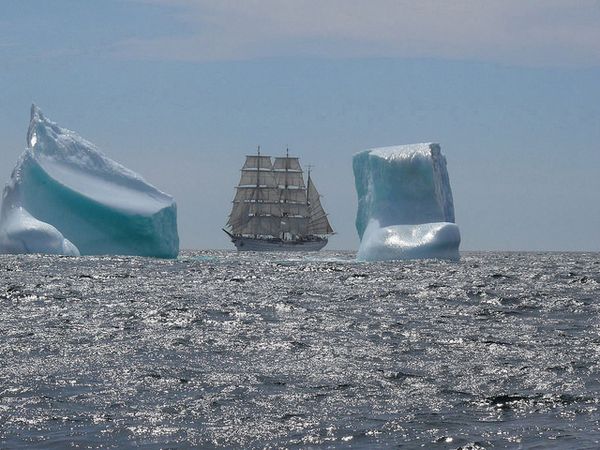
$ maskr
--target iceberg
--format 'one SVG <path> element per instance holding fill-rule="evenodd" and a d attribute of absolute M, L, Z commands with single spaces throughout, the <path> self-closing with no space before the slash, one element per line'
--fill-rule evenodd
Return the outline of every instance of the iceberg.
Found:
<path fill-rule="evenodd" d="M 356 259 L 365 261 L 432 258 L 459 260 L 460 231 L 455 222 L 453 200 L 446 163 L 439 144 L 425 143 L 371 149 L 356 153 L 353 159 L 353 168 L 358 199 L 356 226 L 361 241 Z"/>
<path fill-rule="evenodd" d="M 0 213 L 0 253 L 42 253 L 68 255 L 131 255 L 173 258 L 178 255 L 177 209 L 174 199 L 146 182 L 141 176 L 108 158 L 93 144 L 87 141 L 74 132 L 60 127 L 45 117 L 40 109 L 33 104 L 27 138 L 27 148 L 20 157 L 3 192 Z"/>

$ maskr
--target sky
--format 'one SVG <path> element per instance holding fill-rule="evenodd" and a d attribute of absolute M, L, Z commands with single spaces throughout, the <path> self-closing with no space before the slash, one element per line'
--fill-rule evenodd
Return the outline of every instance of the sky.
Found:
<path fill-rule="evenodd" d="M 0 179 L 8 181 L 15 162 L 24 149 L 31 102 L 35 102 L 50 119 L 95 143 L 106 155 L 143 175 L 148 181 L 177 199 L 181 248 L 233 248 L 223 233 L 243 159 L 260 145 L 264 153 L 281 156 L 287 147 L 304 165 L 313 164 L 313 176 L 336 233 L 330 240 L 329 249 L 357 249 L 358 239 L 354 225 L 356 201 L 352 171 L 352 154 L 371 147 L 439 141 L 446 156 L 463 250 L 600 250 L 600 0 L 368 0 L 247 0 L 243 1 L 165 0 L 0 0 Z"/>

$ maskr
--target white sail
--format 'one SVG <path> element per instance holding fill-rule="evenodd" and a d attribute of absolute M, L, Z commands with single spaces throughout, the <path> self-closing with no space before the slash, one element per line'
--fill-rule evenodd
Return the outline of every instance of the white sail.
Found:
<path fill-rule="evenodd" d="M 307 236 L 308 218 L 306 217 L 292 217 L 286 216 L 286 217 L 280 217 L 281 229 L 283 233 L 289 233 L 296 236 Z"/>
<path fill-rule="evenodd" d="M 255 186 L 258 184 L 259 180 L 259 172 L 256 170 L 250 171 L 246 169 L 247 170 L 242 170 L 241 178 L 240 179 L 239 186 Z"/>
<path fill-rule="evenodd" d="M 234 202 L 251 201 L 278 202 L 280 201 L 281 191 L 275 188 L 264 187 L 258 188 L 250 186 L 238 186 Z"/>
<path fill-rule="evenodd" d="M 301 172 L 291 172 L 279 171 L 274 173 L 274 177 L 275 185 L 282 187 L 286 187 L 303 188 L 305 187 L 303 176 Z"/>
<path fill-rule="evenodd" d="M 280 217 L 282 213 L 281 210 L 281 203 L 271 203 L 255 202 L 248 204 L 248 214 L 255 216 L 271 216 Z"/>
<path fill-rule="evenodd" d="M 293 216 L 308 217 L 309 213 L 308 212 L 308 205 L 305 203 L 286 203 L 288 204 L 283 204 L 281 209 L 285 211 L 288 216 Z"/>
<path fill-rule="evenodd" d="M 308 185 L 308 202 L 309 218 L 307 230 L 309 234 L 315 234 L 320 235 L 333 233 L 333 230 L 329 222 L 329 221 L 320 201 L 320 196 L 309 174 Z"/>
<path fill-rule="evenodd" d="M 227 224 L 230 226 L 234 233 L 238 233 L 240 228 L 245 225 L 248 220 L 249 203 L 244 203 L 236 202 L 233 207 Z"/>
<path fill-rule="evenodd" d="M 300 165 L 298 157 L 292 157 L 286 156 L 288 157 L 276 157 L 274 162 L 273 169 L 276 170 L 285 170 L 294 172 L 294 171 L 298 172 L 302 172 L 302 169 Z"/>
<path fill-rule="evenodd" d="M 242 172 L 239 184 L 239 186 L 243 186 L 276 187 L 277 185 L 273 171 L 266 171 L 254 169 L 242 169 Z"/>
<path fill-rule="evenodd" d="M 307 195 L 305 189 L 281 189 L 283 198 L 286 203 L 299 203 L 306 204 L 307 200 Z"/>
<path fill-rule="evenodd" d="M 245 163 L 242 169 L 259 169 L 265 171 L 271 171 L 273 168 L 271 158 L 270 156 L 247 155 Z"/>
<path fill-rule="evenodd" d="M 281 226 L 279 217 L 267 216 L 250 216 L 246 222 L 239 227 L 239 234 L 245 234 L 269 236 L 278 236 Z"/>

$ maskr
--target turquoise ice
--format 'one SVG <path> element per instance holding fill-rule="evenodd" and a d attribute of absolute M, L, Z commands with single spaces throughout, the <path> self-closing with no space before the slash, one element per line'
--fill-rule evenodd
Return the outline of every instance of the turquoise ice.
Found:
<path fill-rule="evenodd" d="M 357 257 L 361 260 L 385 260 L 427 258 L 459 259 L 460 232 L 455 223 L 453 200 L 445 159 L 438 144 L 428 143 L 370 149 L 356 154 L 352 160 L 358 199 L 356 226 L 361 242 Z"/>
<path fill-rule="evenodd" d="M 33 105 L 31 112 L 31 119 L 27 135 L 27 148 L 21 156 L 4 190 L 0 215 L 0 253 L 42 253 L 80 255 L 120 254 L 172 258 L 177 256 L 179 247 L 176 204 L 172 197 L 160 191 L 145 181 L 141 176 L 108 158 L 92 144 L 71 131 L 60 127 L 43 116 L 40 109 Z"/>

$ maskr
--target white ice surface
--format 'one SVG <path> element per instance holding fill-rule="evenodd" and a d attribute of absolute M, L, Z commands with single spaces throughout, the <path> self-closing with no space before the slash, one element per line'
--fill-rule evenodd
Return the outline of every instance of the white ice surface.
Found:
<path fill-rule="evenodd" d="M 173 198 L 150 185 L 139 175 L 107 157 L 93 144 L 71 131 L 60 127 L 46 118 L 37 107 L 32 106 L 31 119 L 27 135 L 28 147 L 21 156 L 4 190 L 0 215 L 0 252 L 23 253 L 100 254 L 125 254 L 149 256 L 174 257 L 178 252 L 176 206 Z"/>
<path fill-rule="evenodd" d="M 37 161 L 47 174 L 66 187 L 79 193 L 94 201 L 124 213 L 135 214 L 150 214 L 168 206 L 173 202 L 172 198 L 154 189 L 143 189 L 143 186 L 128 186 L 119 183 L 119 178 L 113 179 L 92 172 L 88 172 L 72 165 L 62 164 L 51 159 L 38 156 Z"/>
<path fill-rule="evenodd" d="M 454 209 L 451 189 L 445 159 L 438 144 L 424 143 L 371 149 L 355 154 L 353 164 L 358 201 L 356 225 L 361 241 L 357 257 L 360 260 L 384 260 L 428 258 L 459 259 L 460 232 L 454 222 Z"/>
<path fill-rule="evenodd" d="M 57 254 L 72 256 L 80 256 L 79 250 L 54 227 L 48 223 L 42 222 L 34 218 L 23 207 L 16 207 L 10 209 L 7 214 L 0 223 L 0 248 L 3 253 L 21 254 L 26 253 L 34 253 Z"/>
<path fill-rule="evenodd" d="M 407 259 L 428 259 L 435 258 L 440 259 L 459 260 L 460 231 L 455 223 L 442 222 L 413 225 L 393 225 L 381 228 L 378 221 L 374 220 L 369 223 L 364 233 L 357 255 L 357 259 L 363 261 L 373 261 Z"/>

